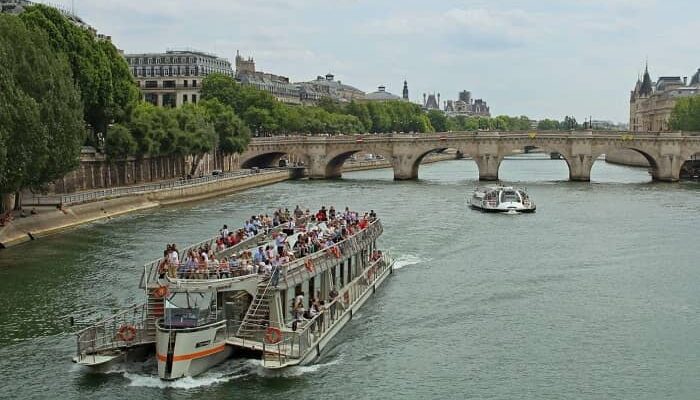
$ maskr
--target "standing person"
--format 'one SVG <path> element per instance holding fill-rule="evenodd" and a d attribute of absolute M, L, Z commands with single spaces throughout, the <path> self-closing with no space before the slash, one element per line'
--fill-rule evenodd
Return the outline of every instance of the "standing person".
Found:
<path fill-rule="evenodd" d="M 176 278 L 177 274 L 177 270 L 179 266 L 180 261 L 179 260 L 179 252 L 176 247 L 176 244 L 173 243 L 170 247 L 170 252 L 168 256 L 169 265 L 168 270 L 168 276 L 172 278 Z"/>
<path fill-rule="evenodd" d="M 335 286 L 333 286 L 329 294 L 330 302 L 332 303 L 330 307 L 331 315 L 331 319 L 335 319 L 336 305 L 337 304 L 333 301 L 338 297 L 338 291 L 337 291 Z"/>
<path fill-rule="evenodd" d="M 277 254 L 280 255 L 284 254 L 284 247 L 286 242 L 287 236 L 287 235 L 283 233 L 279 233 L 275 239 L 275 241 L 277 249 Z"/>

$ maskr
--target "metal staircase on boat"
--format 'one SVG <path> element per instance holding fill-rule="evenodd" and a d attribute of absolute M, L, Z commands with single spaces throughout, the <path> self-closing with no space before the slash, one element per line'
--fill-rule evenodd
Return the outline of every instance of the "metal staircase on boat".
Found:
<path fill-rule="evenodd" d="M 243 320 L 237 331 L 236 336 L 250 338 L 252 338 L 264 331 L 265 325 L 269 323 L 270 303 L 273 298 L 275 292 L 271 284 L 271 279 L 268 277 L 258 283 L 257 292 L 249 307 Z"/>

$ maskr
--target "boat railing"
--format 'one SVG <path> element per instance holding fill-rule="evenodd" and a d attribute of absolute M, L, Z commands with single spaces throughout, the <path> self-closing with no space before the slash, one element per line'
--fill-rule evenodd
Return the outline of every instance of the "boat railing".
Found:
<path fill-rule="evenodd" d="M 146 328 L 147 310 L 147 304 L 141 304 L 132 306 L 77 332 L 77 357 L 79 361 L 86 357 L 110 350 L 116 350 L 154 341 L 153 332 L 149 332 Z"/>
<path fill-rule="evenodd" d="M 309 350 L 314 348 L 328 330 L 349 311 L 353 304 L 369 290 L 376 280 L 380 276 L 389 268 L 393 262 L 391 256 L 385 253 L 380 259 L 371 262 L 358 277 L 346 285 L 336 298 L 324 305 L 322 311 L 310 319 L 297 321 L 297 330 L 290 332 L 284 332 L 285 337 L 276 343 L 270 343 L 265 340 L 260 340 L 263 344 L 263 366 L 272 363 L 277 366 L 281 366 L 293 359 L 303 359 Z"/>
<path fill-rule="evenodd" d="M 224 257 L 236 252 L 253 247 L 259 243 L 272 240 L 272 235 L 281 232 L 287 225 L 283 223 L 272 228 L 265 230 L 250 238 L 242 241 L 232 246 L 219 250 L 216 245 L 217 240 L 221 238 L 221 235 L 216 235 L 208 239 L 189 246 L 179 252 L 182 258 L 191 251 L 204 247 L 208 247 L 214 249 L 216 256 Z M 161 268 L 168 263 L 166 257 L 162 257 L 145 264 L 143 270 L 139 288 L 146 289 L 152 284 L 157 284 Z M 298 219 L 296 224 L 301 224 L 306 222 L 306 217 Z"/>
<path fill-rule="evenodd" d="M 380 219 L 376 219 L 370 223 L 366 228 L 343 240 L 336 243 L 332 246 L 320 249 L 306 256 L 297 259 L 283 266 L 281 277 L 287 280 L 292 279 L 294 275 L 309 269 L 318 266 L 323 259 L 330 260 L 335 260 L 345 254 L 351 254 L 360 250 L 365 241 L 372 240 L 381 234 L 383 230 Z M 334 253 L 332 248 L 337 248 L 340 253 Z M 311 260 L 311 264 L 307 263 Z"/>

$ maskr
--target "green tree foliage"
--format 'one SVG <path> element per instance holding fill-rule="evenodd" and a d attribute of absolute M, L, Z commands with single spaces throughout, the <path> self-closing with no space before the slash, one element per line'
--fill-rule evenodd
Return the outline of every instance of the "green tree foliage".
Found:
<path fill-rule="evenodd" d="M 113 159 L 126 158 L 127 156 L 135 154 L 137 150 L 137 143 L 127 127 L 120 124 L 114 124 L 110 129 L 109 134 L 106 139 L 106 152 L 108 156 Z"/>
<path fill-rule="evenodd" d="M 543 119 L 538 122 L 537 129 L 540 130 L 557 130 L 561 127 L 559 121 L 550 119 Z"/>
<path fill-rule="evenodd" d="M 438 132 L 445 132 L 450 131 L 453 125 L 451 120 L 442 112 L 438 110 L 429 110 L 428 113 L 428 117 L 433 128 Z"/>
<path fill-rule="evenodd" d="M 565 116 L 564 120 L 560 123 L 560 128 L 562 129 L 569 130 L 576 129 L 580 128 L 580 126 L 576 120 L 575 117 L 571 116 Z"/>
<path fill-rule="evenodd" d="M 139 95 L 124 59 L 110 42 L 97 40 L 91 32 L 70 22 L 56 9 L 41 5 L 29 7 L 19 16 L 29 28 L 42 30 L 48 35 L 50 45 L 54 50 L 67 56 L 74 80 L 79 88 L 84 112 L 84 119 L 99 132 L 106 132 L 107 126 L 113 120 L 118 122 L 123 120 L 138 100 Z"/>
<path fill-rule="evenodd" d="M 250 130 L 246 124 L 237 116 L 232 108 L 223 104 L 217 100 L 204 100 L 199 103 L 199 107 L 204 107 L 208 119 L 213 125 L 214 129 L 218 136 L 218 147 L 221 152 L 225 154 L 242 153 L 247 146 L 250 140 Z"/>
<path fill-rule="evenodd" d="M 73 82 L 70 68 L 65 57 L 51 48 L 47 34 L 35 28 L 28 26 L 18 17 L 0 14 L 0 150 L 0 193 L 10 193 L 25 188 L 37 189 L 46 183 L 55 180 L 76 167 L 79 162 L 80 147 L 84 139 L 83 112 L 78 90 Z"/>
<path fill-rule="evenodd" d="M 678 99 L 671 114 L 670 121 L 669 121 L 671 129 L 675 130 L 692 131 L 700 131 L 700 96 L 693 96 Z"/>

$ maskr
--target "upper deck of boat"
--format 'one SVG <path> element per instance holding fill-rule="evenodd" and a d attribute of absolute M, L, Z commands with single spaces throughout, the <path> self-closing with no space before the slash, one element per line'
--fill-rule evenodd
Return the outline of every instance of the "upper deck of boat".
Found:
<path fill-rule="evenodd" d="M 189 290 L 199 287 L 205 288 L 233 286 L 240 282 L 258 281 L 270 277 L 280 282 L 282 287 L 304 279 L 301 275 L 308 275 L 319 272 L 341 255 L 350 255 L 361 249 L 361 244 L 373 241 L 381 234 L 383 229 L 380 221 L 372 212 L 372 218 L 366 213 L 361 218 L 358 213 L 353 213 L 354 218 L 338 217 L 319 222 L 316 217 L 306 215 L 299 218 L 294 218 L 292 223 L 287 222 L 263 230 L 256 235 L 230 246 L 221 243 L 222 234 L 188 247 L 180 254 L 187 254 L 181 262 L 175 264 L 166 256 L 145 265 L 140 287 L 151 289 L 166 285 L 175 288 L 185 288 Z M 278 248 L 276 240 L 280 237 L 284 238 L 283 246 Z M 202 250 L 210 254 L 205 258 L 200 257 Z M 262 251 L 265 255 L 252 254 Z"/>

